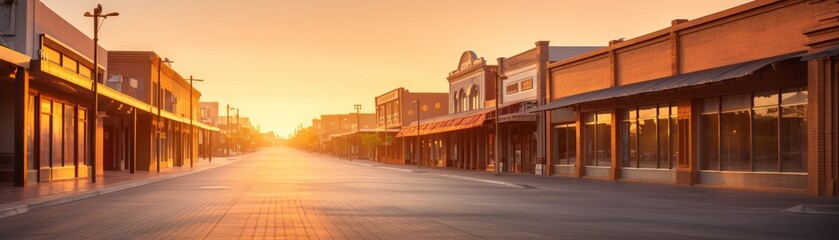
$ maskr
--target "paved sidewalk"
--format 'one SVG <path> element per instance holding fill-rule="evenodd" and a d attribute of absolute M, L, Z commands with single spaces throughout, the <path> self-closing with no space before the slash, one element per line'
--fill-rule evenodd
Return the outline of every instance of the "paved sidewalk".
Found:
<path fill-rule="evenodd" d="M 837 201 L 832 197 L 816 197 L 792 194 L 628 182 L 512 174 L 500 176 L 484 172 L 380 164 L 367 161 L 355 161 L 308 153 L 285 146 L 264 150 L 223 167 L 74 202 L 36 209 L 21 215 L 0 219 L 0 237 L 11 239 L 749 239 L 839 239 L 839 215 L 800 214 L 782 210 L 801 203 Z M 505 183 L 531 186 L 522 189 Z"/>
<path fill-rule="evenodd" d="M 339 158 L 328 155 L 309 153 L 323 157 L 330 157 L 334 160 L 356 165 L 360 165 L 374 168 L 421 174 L 435 175 L 441 178 L 479 182 L 507 187 L 537 190 L 555 190 L 573 192 L 585 192 L 608 191 L 618 197 L 626 195 L 634 195 L 655 198 L 666 198 L 679 201 L 690 202 L 711 196 L 718 199 L 723 199 L 733 206 L 742 206 L 763 207 L 793 213 L 839 215 L 839 197 L 813 196 L 784 192 L 773 192 L 706 186 L 688 186 L 660 183 L 644 182 L 624 180 L 607 180 L 599 179 L 540 175 L 516 173 L 502 173 L 498 175 L 493 172 L 432 166 L 422 166 L 418 168 L 414 165 L 391 164 L 361 159 L 351 159 Z"/>
<path fill-rule="evenodd" d="M 212 163 L 206 158 L 201 158 L 192 166 L 163 168 L 160 172 L 152 171 L 137 171 L 134 175 L 127 171 L 104 171 L 104 177 L 99 176 L 97 183 L 91 183 L 89 178 L 62 180 L 50 183 L 40 183 L 32 184 L 26 187 L 16 187 L 9 183 L 3 183 L 0 187 L 0 218 L 21 214 L 33 209 L 66 203 L 114 192 L 187 175 L 230 164 L 243 157 L 247 157 L 250 153 L 228 156 L 226 157 L 214 157 Z"/>

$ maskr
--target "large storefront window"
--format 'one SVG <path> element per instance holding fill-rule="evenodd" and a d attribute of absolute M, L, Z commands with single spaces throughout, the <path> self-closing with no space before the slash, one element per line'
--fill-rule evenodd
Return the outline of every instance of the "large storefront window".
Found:
<path fill-rule="evenodd" d="M 87 164 L 89 153 L 86 127 L 86 111 L 83 109 L 79 109 L 77 114 L 75 105 L 68 104 L 64 104 L 47 99 L 41 97 L 40 104 L 40 111 L 38 133 L 40 150 L 38 154 L 40 161 L 40 168 L 47 168 L 70 167 L 78 165 L 76 162 L 78 158 L 79 164 Z"/>
<path fill-rule="evenodd" d="M 48 100 L 41 100 L 40 105 L 40 122 L 38 132 L 39 130 L 40 148 L 39 156 L 40 160 L 40 168 L 49 168 L 51 160 L 51 153 L 52 149 L 51 145 L 52 139 L 51 135 L 52 123 L 52 102 Z"/>
<path fill-rule="evenodd" d="M 806 105 L 807 93 L 804 88 L 784 89 L 734 95 L 704 99 L 700 104 L 699 131 L 699 152 L 700 166 L 702 170 L 732 171 L 765 172 L 806 172 Z"/>
<path fill-rule="evenodd" d="M 750 94 L 735 95 L 725 96 L 721 98 L 720 130 L 720 170 L 735 171 L 748 171 L 750 166 L 750 143 L 749 139 L 751 134 L 749 124 L 750 118 L 749 114 Z"/>
<path fill-rule="evenodd" d="M 611 113 L 591 113 L 586 115 L 585 120 L 584 136 L 585 156 L 585 160 L 586 166 L 610 166 L 611 160 Z"/>
<path fill-rule="evenodd" d="M 752 111 L 753 115 L 752 122 L 752 126 L 754 134 L 753 142 L 754 146 L 753 158 L 754 164 L 754 171 L 778 171 L 778 135 L 779 113 L 778 99 L 779 95 L 777 90 L 754 93 L 753 103 L 754 107 Z"/>
<path fill-rule="evenodd" d="M 576 165 L 576 124 L 561 124 L 555 126 L 553 130 L 553 163 L 559 165 Z"/>
<path fill-rule="evenodd" d="M 88 136 L 87 123 L 87 111 L 80 108 L 78 111 L 78 124 L 77 129 L 78 138 L 77 153 L 77 158 L 79 162 L 79 165 L 90 165 L 88 157 L 89 155 L 90 157 L 88 145 L 89 140 L 87 136 Z"/>
<path fill-rule="evenodd" d="M 676 124 L 677 107 L 666 104 L 653 105 L 627 109 L 622 112 L 623 118 L 621 126 L 621 161 L 622 167 L 629 168 L 655 168 L 668 169 L 674 166 L 678 154 L 675 142 L 677 137 Z"/>
<path fill-rule="evenodd" d="M 52 133 L 52 147 L 53 151 L 52 160 L 52 167 L 59 167 L 63 166 L 63 134 L 63 104 L 55 102 L 53 102 L 53 111 L 52 120 L 53 124 Z"/>
<path fill-rule="evenodd" d="M 75 107 L 71 105 L 65 105 L 64 110 L 64 159 L 63 166 L 75 166 L 75 152 L 76 148 L 74 147 L 76 142 L 75 140 L 76 136 L 75 131 Z"/>

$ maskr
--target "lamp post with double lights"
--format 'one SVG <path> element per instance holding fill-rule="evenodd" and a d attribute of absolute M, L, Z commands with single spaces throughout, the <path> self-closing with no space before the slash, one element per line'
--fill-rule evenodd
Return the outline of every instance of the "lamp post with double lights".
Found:
<path fill-rule="evenodd" d="M 96 183 L 97 174 L 96 169 L 97 153 L 96 148 L 97 144 L 96 129 L 98 126 L 98 119 L 99 115 L 98 110 L 98 86 L 99 82 L 98 63 L 98 33 L 101 26 L 99 19 L 102 18 L 102 22 L 109 17 L 119 16 L 119 12 L 103 13 L 101 4 L 97 4 L 96 8 L 93 9 L 93 13 L 87 12 L 83 13 L 85 17 L 92 17 L 94 22 L 94 30 L 93 63 L 93 83 L 92 87 L 94 96 L 93 97 L 92 127 L 89 128 L 89 133 L 91 136 L 91 142 L 90 147 L 92 148 L 91 155 L 91 182 Z"/>
<path fill-rule="evenodd" d="M 194 163 L 194 159 L 195 131 L 194 123 L 193 121 L 194 117 L 193 94 L 194 89 L 193 82 L 202 82 L 205 80 L 199 79 L 194 79 L 191 74 L 189 79 L 190 83 L 190 133 L 189 131 L 190 137 L 190 145 L 189 149 L 190 151 L 189 155 L 190 159 L 190 167 L 192 168 Z"/>

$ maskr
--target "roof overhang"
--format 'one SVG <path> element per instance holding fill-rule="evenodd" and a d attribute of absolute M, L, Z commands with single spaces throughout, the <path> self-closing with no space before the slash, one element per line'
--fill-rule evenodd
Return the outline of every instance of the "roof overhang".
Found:
<path fill-rule="evenodd" d="M 531 109 L 530 112 L 547 111 L 576 104 L 628 97 L 651 93 L 667 91 L 719 82 L 726 80 L 740 78 L 749 75 L 762 68 L 774 63 L 803 56 L 802 52 L 796 52 L 762 59 L 745 62 L 704 70 L 661 78 L 637 83 L 603 89 L 570 96 L 558 99 L 542 106 Z"/>
<path fill-rule="evenodd" d="M 423 125 L 421 121 L 418 128 L 417 123 L 415 120 L 414 124 L 403 128 L 396 136 L 397 138 L 402 137 L 417 136 L 467 129 L 481 126 L 487 118 L 489 113 L 493 112 L 495 108 L 486 108 L 478 110 L 456 114 L 446 115 L 441 117 L 425 120 L 428 122 Z"/>
<path fill-rule="evenodd" d="M 16 65 L 20 67 L 29 68 L 30 63 L 31 59 L 30 57 L 26 55 L 5 47 L 0 46 L 0 60 Z"/>

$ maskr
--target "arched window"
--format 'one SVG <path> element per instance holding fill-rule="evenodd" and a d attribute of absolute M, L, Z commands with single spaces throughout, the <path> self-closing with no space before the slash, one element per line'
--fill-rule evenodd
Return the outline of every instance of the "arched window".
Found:
<path fill-rule="evenodd" d="M 458 92 L 454 92 L 453 95 L 453 113 L 455 113 L 459 112 L 459 107 L 458 109 L 459 103 L 459 96 Z"/>
<path fill-rule="evenodd" d="M 474 86 L 474 84 L 471 89 L 470 95 L 471 109 L 478 109 L 479 107 L 479 100 L 478 86 Z"/>
<path fill-rule="evenodd" d="M 464 90 L 462 88 L 459 92 L 459 96 L 461 104 L 461 111 L 468 111 L 468 99 Z"/>

